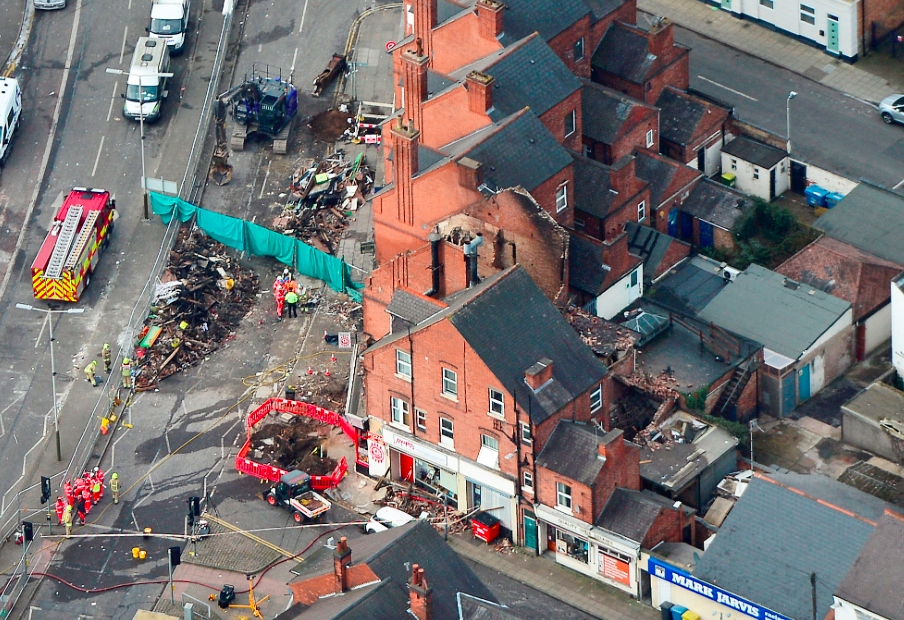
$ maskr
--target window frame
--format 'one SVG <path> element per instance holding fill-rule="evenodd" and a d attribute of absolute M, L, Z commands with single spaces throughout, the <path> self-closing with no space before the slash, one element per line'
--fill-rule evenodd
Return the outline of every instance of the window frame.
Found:
<path fill-rule="evenodd" d="M 599 384 L 590 394 L 590 408 L 591 414 L 601 409 L 603 405 L 603 385 Z"/>
<path fill-rule="evenodd" d="M 504 392 L 491 387 L 488 387 L 488 397 L 489 401 L 488 414 L 491 417 L 505 420 L 505 411 Z M 499 412 L 494 409 L 494 404 L 498 404 L 499 408 Z M 493 394 L 498 394 L 499 398 L 495 399 Z"/>
<path fill-rule="evenodd" d="M 457 372 L 444 366 L 442 368 L 441 379 L 442 377 L 441 395 L 447 398 L 457 400 L 458 396 L 457 389 Z M 451 391 L 447 389 L 447 383 L 452 385 L 452 389 Z M 447 372 L 452 374 L 451 379 L 447 378 Z"/>
<path fill-rule="evenodd" d="M 533 438 L 530 424 L 525 422 L 520 422 L 520 439 L 522 444 L 529 446 L 533 444 Z"/>
<path fill-rule="evenodd" d="M 637 208 L 638 222 L 642 222 L 642 221 L 646 220 L 646 205 L 645 200 L 642 200 L 638 203 Z"/>
<path fill-rule="evenodd" d="M 492 436 L 481 432 L 481 448 L 485 448 L 489 450 L 492 450 L 498 453 L 499 451 L 499 440 Z M 488 440 L 495 443 L 495 447 L 489 444 L 484 440 Z"/>
<path fill-rule="evenodd" d="M 578 61 L 582 60 L 585 56 L 585 41 L 583 36 L 576 40 L 573 46 L 573 53 L 574 61 Z M 580 50 L 580 54 L 578 54 L 578 50 Z"/>
<path fill-rule="evenodd" d="M 753 171 L 752 179 L 757 180 L 760 178 L 759 172 L 760 172 L 758 168 L 755 167 Z"/>
<path fill-rule="evenodd" d="M 425 409 L 415 408 L 415 423 L 419 431 L 427 431 L 427 413 Z"/>
<path fill-rule="evenodd" d="M 647 131 L 645 143 L 647 148 L 651 148 L 654 144 L 654 131 L 655 130 L 651 129 Z"/>
<path fill-rule="evenodd" d="M 569 114 L 566 115 L 565 119 L 565 136 L 566 138 L 572 135 L 576 132 L 576 110 L 572 109 Z"/>
<path fill-rule="evenodd" d="M 401 398 L 394 396 L 390 396 L 391 406 L 391 425 L 404 428 L 410 431 L 411 427 L 410 422 L 410 403 Z M 401 411 L 401 421 L 396 421 L 396 412 Z M 403 406 L 396 407 L 397 402 Z M 405 420 L 407 417 L 407 424 Z"/>
<path fill-rule="evenodd" d="M 759 0 L 759 5 L 765 8 L 772 9 L 774 9 L 774 1 L 772 0 Z"/>
<path fill-rule="evenodd" d="M 573 491 L 570 485 L 557 481 L 556 484 L 556 508 L 563 509 L 571 511 L 573 506 Z M 565 502 L 562 501 L 564 498 Z"/>
<path fill-rule="evenodd" d="M 556 205 L 556 212 L 560 213 L 568 208 L 568 193 L 567 189 L 568 183 L 566 180 L 557 188 L 555 197 Z"/>
<path fill-rule="evenodd" d="M 400 349 L 396 349 L 396 376 L 410 380 L 412 377 L 413 368 L 412 363 L 412 357 L 410 352 Z M 407 365 L 407 373 L 403 372 L 400 366 Z M 407 362 L 401 359 L 402 356 L 407 356 Z"/>
<path fill-rule="evenodd" d="M 799 3 L 799 17 L 801 22 L 806 23 L 815 27 L 816 15 L 815 7 L 811 7 L 802 3 Z"/>
<path fill-rule="evenodd" d="M 449 448 L 454 448 L 454 421 L 448 417 L 439 416 L 440 441 L 439 442 L 441 446 Z M 448 430 L 446 427 L 446 423 L 448 423 Z"/>
<path fill-rule="evenodd" d="M 522 473 L 522 489 L 529 490 L 532 494 L 534 491 L 533 476 L 532 472 L 528 470 L 524 470 Z"/>

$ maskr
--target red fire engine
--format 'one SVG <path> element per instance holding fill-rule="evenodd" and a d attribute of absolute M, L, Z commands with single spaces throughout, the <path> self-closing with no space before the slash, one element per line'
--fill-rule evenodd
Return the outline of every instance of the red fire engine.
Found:
<path fill-rule="evenodd" d="M 49 232 L 32 266 L 34 297 L 38 299 L 48 299 L 76 302 L 89 283 L 100 257 L 101 249 L 109 244 L 114 225 L 115 201 L 106 190 L 99 189 L 74 188 L 69 194 L 53 221 Z"/>

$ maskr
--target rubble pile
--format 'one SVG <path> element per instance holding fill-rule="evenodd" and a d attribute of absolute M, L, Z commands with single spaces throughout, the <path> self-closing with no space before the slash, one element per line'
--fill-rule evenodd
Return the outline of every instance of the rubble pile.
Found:
<path fill-rule="evenodd" d="M 390 483 L 385 496 L 377 500 L 376 504 L 396 508 L 416 518 L 426 518 L 438 531 L 444 531 L 447 527 L 450 534 L 462 533 L 470 530 L 470 517 L 480 509 L 474 509 L 467 513 L 463 513 L 451 507 L 445 507 L 441 501 L 425 498 L 417 494 L 411 486 L 406 489 L 396 483 Z"/>
<path fill-rule="evenodd" d="M 337 247 L 342 233 L 348 225 L 349 219 L 365 201 L 365 197 L 373 186 L 373 174 L 360 156 L 353 160 L 347 159 L 343 151 L 339 151 L 323 161 L 308 158 L 302 161 L 292 176 L 289 199 L 281 215 L 274 220 L 274 228 L 302 240 L 326 253 L 333 253 Z"/>
<path fill-rule="evenodd" d="M 199 231 L 183 228 L 169 257 L 168 265 L 156 287 L 149 317 L 138 339 L 136 354 L 138 364 L 136 386 L 137 390 L 152 389 L 158 381 L 197 363 L 235 336 L 235 329 L 252 308 L 258 289 L 258 277 L 232 259 L 227 248 Z"/>
<path fill-rule="evenodd" d="M 617 351 L 629 351 L 634 348 L 635 344 L 640 338 L 640 334 L 628 328 L 595 316 L 576 306 L 572 306 L 563 311 L 566 319 L 580 336 L 586 345 L 592 349 L 598 356 L 608 356 Z"/>
<path fill-rule="evenodd" d="M 680 396 L 677 390 L 678 385 L 678 381 L 668 369 L 662 371 L 657 375 L 652 375 L 640 369 L 636 369 L 633 373 L 625 377 L 621 377 L 624 382 L 642 391 L 660 401 L 664 401 L 670 399 L 676 399 Z"/>
<path fill-rule="evenodd" d="M 252 434 L 249 455 L 257 463 L 275 466 L 288 471 L 297 469 L 315 476 L 332 474 L 338 463 L 322 451 L 323 430 L 330 431 L 330 426 L 317 420 L 303 416 L 296 416 L 290 424 L 272 423 L 264 425 Z"/>

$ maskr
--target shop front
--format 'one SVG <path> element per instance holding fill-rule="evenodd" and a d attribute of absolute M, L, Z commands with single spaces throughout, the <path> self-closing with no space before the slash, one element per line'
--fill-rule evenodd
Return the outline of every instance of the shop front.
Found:
<path fill-rule="evenodd" d="M 535 513 L 539 523 L 539 539 L 541 543 L 541 552 L 547 551 L 555 554 L 556 562 L 618 588 L 635 597 L 639 594 L 638 560 L 640 555 L 640 544 L 617 534 L 596 527 L 544 505 L 535 505 Z"/>
<path fill-rule="evenodd" d="M 651 594 L 653 606 L 660 609 L 671 609 L 673 617 L 697 617 L 706 619 L 716 617 L 731 618 L 731 620 L 792 620 L 784 616 L 691 576 L 685 571 L 653 557 L 645 558 L 651 581 Z"/>
<path fill-rule="evenodd" d="M 387 462 L 379 476 L 384 475 L 388 464 L 392 480 L 411 482 L 425 494 L 446 500 L 450 508 L 456 509 L 459 505 L 459 483 L 458 478 L 459 458 L 446 454 L 430 445 L 397 433 L 384 426 L 380 450 L 384 452 Z M 371 445 L 371 462 L 373 462 L 373 447 L 380 445 L 379 441 L 373 438 Z M 376 475 L 372 467 L 371 476 Z"/>

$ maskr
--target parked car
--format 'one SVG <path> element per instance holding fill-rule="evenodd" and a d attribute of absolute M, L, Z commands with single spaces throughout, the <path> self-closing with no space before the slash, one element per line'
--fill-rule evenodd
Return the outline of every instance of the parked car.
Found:
<path fill-rule="evenodd" d="M 367 534 L 385 531 L 390 528 L 400 527 L 415 520 L 413 516 L 395 508 L 386 506 L 377 510 L 377 511 L 365 525 L 364 529 Z M 429 513 L 423 511 L 419 518 L 424 519 L 429 518 Z"/>
<path fill-rule="evenodd" d="M 904 123 L 904 95 L 900 94 L 894 94 L 883 99 L 879 106 L 879 111 L 884 122 L 888 124 L 896 123 Z"/>

